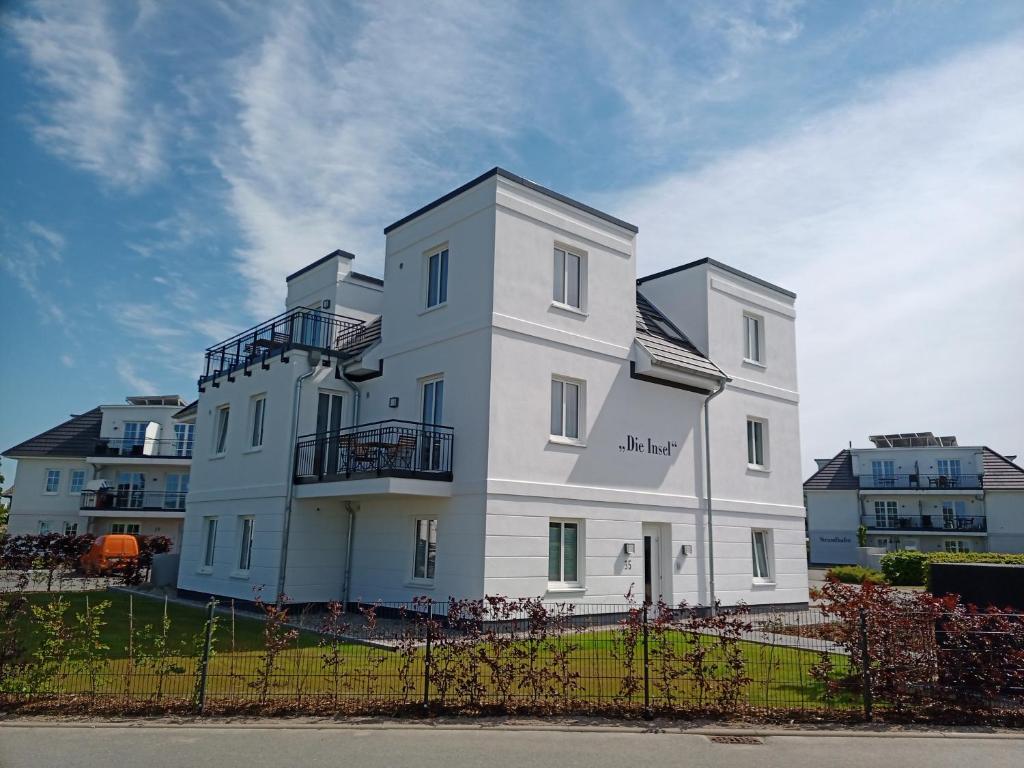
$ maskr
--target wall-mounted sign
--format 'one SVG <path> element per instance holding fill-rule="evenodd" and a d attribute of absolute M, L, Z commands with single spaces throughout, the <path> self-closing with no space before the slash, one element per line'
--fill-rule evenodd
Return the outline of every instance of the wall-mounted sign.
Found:
<path fill-rule="evenodd" d="M 657 456 L 672 456 L 677 447 L 677 441 L 667 441 L 661 442 L 653 440 L 649 437 L 646 438 L 629 435 L 626 439 L 625 443 L 619 445 L 619 451 L 626 453 L 633 453 Z"/>

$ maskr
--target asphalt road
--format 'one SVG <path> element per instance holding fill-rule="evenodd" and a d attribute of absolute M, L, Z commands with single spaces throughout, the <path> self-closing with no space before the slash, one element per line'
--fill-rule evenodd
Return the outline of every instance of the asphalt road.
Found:
<path fill-rule="evenodd" d="M 260 768 L 357 766 L 364 768 L 499 766 L 530 768 L 584 766 L 588 768 L 621 768 L 625 765 L 737 768 L 791 768 L 798 765 L 861 768 L 866 765 L 939 768 L 968 765 L 998 768 L 1024 766 L 1024 737 L 914 736 L 774 733 L 763 737 L 760 744 L 715 744 L 709 736 L 692 733 L 644 732 L 633 725 L 611 730 L 555 729 L 532 730 L 518 727 L 294 727 L 184 725 L 111 727 L 21 725 L 9 722 L 0 725 L 0 768 L 110 768 L 114 766 L 143 766 L 147 768 L 170 768 L 203 766 Z"/>

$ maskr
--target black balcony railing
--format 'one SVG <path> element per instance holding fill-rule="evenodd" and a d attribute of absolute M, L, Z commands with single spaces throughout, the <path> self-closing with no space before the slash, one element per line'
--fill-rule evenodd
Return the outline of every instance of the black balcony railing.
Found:
<path fill-rule="evenodd" d="M 207 349 L 205 357 L 205 367 L 201 382 L 265 361 L 274 354 L 283 354 L 289 349 L 296 348 L 322 351 L 328 353 L 344 353 L 346 348 L 358 346 L 365 333 L 365 321 L 314 309 L 297 308 L 283 313 Z"/>
<path fill-rule="evenodd" d="M 80 499 L 80 510 L 97 510 L 184 511 L 187 492 L 167 491 L 145 491 L 127 488 L 112 488 L 108 489 L 82 491 Z"/>
<path fill-rule="evenodd" d="M 303 483 L 374 477 L 404 477 L 448 481 L 452 480 L 453 432 L 452 427 L 397 420 L 390 420 L 301 436 L 296 443 L 296 482 Z"/>
<path fill-rule="evenodd" d="M 193 439 L 175 439 L 116 438 L 102 437 L 97 440 L 94 451 L 96 456 L 153 458 L 191 458 L 193 449 Z"/>
<path fill-rule="evenodd" d="M 987 522 L 985 516 L 953 516 L 940 514 L 930 515 L 887 515 L 869 514 L 862 517 L 862 524 L 870 530 L 903 531 L 930 531 L 954 533 L 959 532 L 985 532 L 987 528 Z"/>
<path fill-rule="evenodd" d="M 865 474 L 859 476 L 859 488 L 864 489 L 942 490 L 947 489 L 981 489 L 983 482 L 983 474 L 968 473 L 950 474 L 933 474 L 914 473 L 885 475 L 877 474 Z"/>

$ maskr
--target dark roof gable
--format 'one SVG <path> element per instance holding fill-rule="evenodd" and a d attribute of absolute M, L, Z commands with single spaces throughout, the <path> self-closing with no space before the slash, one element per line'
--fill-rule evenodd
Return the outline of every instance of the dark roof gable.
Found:
<path fill-rule="evenodd" d="M 636 339 L 656 361 L 670 366 L 686 368 L 695 373 L 718 379 L 727 379 L 726 375 L 690 341 L 682 331 L 676 326 L 652 303 L 638 291 L 636 297 Z"/>
<path fill-rule="evenodd" d="M 100 436 L 102 413 L 101 408 L 97 407 L 85 413 L 75 416 L 61 424 L 7 450 L 4 454 L 12 457 L 53 456 L 84 457 L 94 453 L 96 448 L 96 443 Z"/>
<path fill-rule="evenodd" d="M 803 483 L 804 490 L 857 490 L 859 486 L 858 479 L 854 476 L 852 466 L 852 452 L 848 449 L 843 449 L 834 457 Z"/>
<path fill-rule="evenodd" d="M 1024 490 L 1024 469 L 988 447 L 983 447 L 983 465 L 984 473 L 982 486 L 986 490 Z"/>

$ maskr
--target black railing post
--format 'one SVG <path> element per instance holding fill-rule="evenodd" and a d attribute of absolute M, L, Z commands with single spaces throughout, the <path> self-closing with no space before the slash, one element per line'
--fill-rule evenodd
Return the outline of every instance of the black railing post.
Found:
<path fill-rule="evenodd" d="M 867 612 L 862 606 L 859 610 L 859 641 L 862 669 L 862 691 L 864 716 L 866 721 L 871 721 L 873 716 L 873 699 L 870 656 L 869 658 L 868 622 Z"/>
<path fill-rule="evenodd" d="M 217 601 L 211 598 L 208 604 L 205 638 L 202 657 L 200 663 L 200 676 L 197 697 L 197 706 L 199 714 L 204 714 L 206 697 L 209 665 L 212 649 L 213 625 Z"/>
<path fill-rule="evenodd" d="M 424 664 L 423 710 L 429 710 L 429 701 L 430 679 L 432 659 L 432 601 L 428 599 L 427 606 L 426 638 Z"/>
<path fill-rule="evenodd" d="M 645 602 L 643 606 L 642 621 L 643 661 L 644 687 L 644 712 L 643 716 L 647 720 L 653 719 L 653 716 L 650 703 L 650 680 L 649 657 L 649 636 L 648 615 L 649 603 Z"/>

